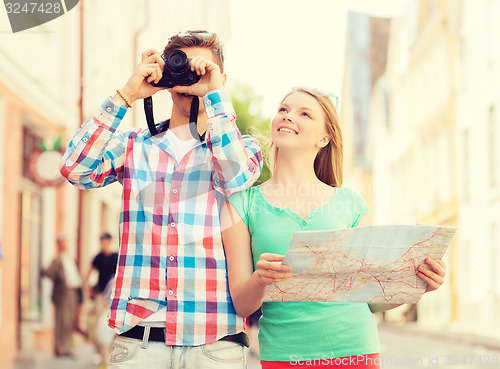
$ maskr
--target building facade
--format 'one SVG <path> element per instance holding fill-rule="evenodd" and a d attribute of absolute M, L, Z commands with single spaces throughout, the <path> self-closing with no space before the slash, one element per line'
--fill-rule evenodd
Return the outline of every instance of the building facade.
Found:
<path fill-rule="evenodd" d="M 457 324 L 466 329 L 476 327 L 487 334 L 497 336 L 500 329 L 500 185 L 500 54 L 497 46 L 500 41 L 500 27 L 495 16 L 500 13 L 500 2 L 488 0 L 475 1 L 463 0 L 462 5 L 462 20 L 459 33 L 460 41 L 457 105 L 457 133 L 458 189 L 459 267 L 461 272 L 457 276 Z"/>
<path fill-rule="evenodd" d="M 447 275 L 445 283 L 439 290 L 423 297 L 413 310 L 407 306 L 388 312 L 385 319 L 401 321 L 415 320 L 422 326 L 447 328 L 485 334 L 498 338 L 500 310 L 500 274 L 497 269 L 500 264 L 500 236 L 498 216 L 500 212 L 500 117 L 499 108 L 500 54 L 495 46 L 500 40 L 500 27 L 494 16 L 500 12 L 498 1 L 408 0 L 405 12 L 391 21 L 385 73 L 370 85 L 367 146 L 371 157 L 370 180 L 363 187 L 373 186 L 371 201 L 373 224 L 435 224 L 457 227 L 457 232 L 445 256 Z M 348 136 L 358 108 L 350 92 L 354 88 L 346 73 L 344 101 L 349 107 L 342 115 Z M 355 163 L 348 163 L 350 171 L 359 171 Z M 346 69 L 356 64 L 348 59 Z"/>

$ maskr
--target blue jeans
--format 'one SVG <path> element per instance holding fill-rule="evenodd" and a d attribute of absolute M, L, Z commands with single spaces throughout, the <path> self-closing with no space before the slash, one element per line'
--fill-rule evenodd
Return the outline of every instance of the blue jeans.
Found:
<path fill-rule="evenodd" d="M 157 342 L 118 336 L 114 340 L 111 348 L 108 369 L 134 369 L 138 368 L 147 369 L 223 369 L 227 368 L 236 369 L 246 369 L 246 348 L 240 344 L 228 341 L 219 341 L 209 344 L 198 346 L 169 346 L 162 342 Z"/>

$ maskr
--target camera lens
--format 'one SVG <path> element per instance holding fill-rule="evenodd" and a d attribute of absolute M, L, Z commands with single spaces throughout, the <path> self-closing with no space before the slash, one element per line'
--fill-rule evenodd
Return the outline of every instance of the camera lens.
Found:
<path fill-rule="evenodd" d="M 174 50 L 170 52 L 169 52 L 166 58 L 165 62 L 168 69 L 175 73 L 180 73 L 187 69 L 189 65 L 189 59 L 188 59 L 186 54 L 181 50 Z"/>

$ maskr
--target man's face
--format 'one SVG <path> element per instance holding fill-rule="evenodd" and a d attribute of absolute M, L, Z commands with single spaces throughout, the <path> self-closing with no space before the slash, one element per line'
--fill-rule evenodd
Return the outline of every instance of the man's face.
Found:
<path fill-rule="evenodd" d="M 111 243 L 111 239 L 107 238 L 103 238 L 100 240 L 101 244 L 101 249 L 102 251 L 106 251 L 110 249 Z"/>
<path fill-rule="evenodd" d="M 191 95 L 181 94 L 170 90 L 171 95 L 174 106 L 174 109 L 178 110 L 182 115 L 189 118 L 190 114 L 190 109 L 193 96 Z M 212 62 L 217 63 L 211 49 L 207 48 L 197 47 L 189 47 L 187 48 L 179 48 L 184 52 L 185 52 L 188 58 L 192 59 L 197 56 L 200 56 Z M 204 104 L 203 103 L 202 98 L 200 98 L 199 105 L 199 115 L 205 114 Z"/>

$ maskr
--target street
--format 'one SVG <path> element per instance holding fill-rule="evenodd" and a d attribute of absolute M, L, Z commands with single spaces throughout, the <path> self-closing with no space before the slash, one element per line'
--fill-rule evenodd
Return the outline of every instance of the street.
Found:
<path fill-rule="evenodd" d="M 381 325 L 379 331 L 382 355 L 381 360 L 383 369 L 400 368 L 410 369 L 423 368 L 431 368 L 436 369 L 449 368 L 465 368 L 469 369 L 476 368 L 488 368 L 495 369 L 500 368 L 500 347 L 496 350 L 485 348 L 482 342 L 473 341 L 465 342 L 458 342 L 453 338 L 440 337 L 440 338 L 416 331 L 403 330 L 403 332 L 398 332 L 398 327 L 386 326 Z"/>
<path fill-rule="evenodd" d="M 490 341 L 483 337 L 462 336 L 454 334 L 448 334 L 444 331 L 440 334 L 426 332 L 416 327 L 409 328 L 392 325 L 381 325 L 379 331 L 381 346 L 381 363 L 383 369 L 403 368 L 408 369 L 426 368 L 439 369 L 500 369 L 500 342 Z M 75 358 L 32 357 L 31 359 L 18 360 L 13 369 L 65 369 L 69 367 L 73 369 L 96 369 L 96 366 L 92 364 L 94 352 L 93 348 L 88 343 L 80 342 Z M 260 365 L 257 357 L 249 354 L 247 359 L 248 369 L 260 369 Z"/>
<path fill-rule="evenodd" d="M 389 325 L 381 325 L 378 330 L 381 343 L 381 359 L 382 369 L 415 369 L 420 368 L 445 369 L 473 369 L 477 368 L 488 369 L 500 369 L 500 344 L 496 345 L 498 349 L 486 349 L 483 343 L 472 339 L 460 341 L 453 335 L 443 335 L 439 337 L 417 329 L 410 330 Z M 248 369 L 261 369 L 256 358 L 249 356 L 248 361 Z"/>

